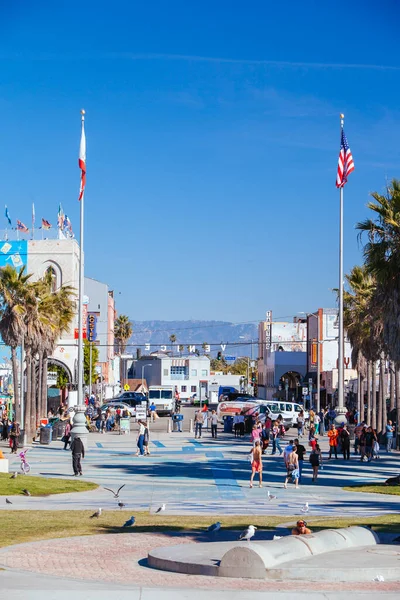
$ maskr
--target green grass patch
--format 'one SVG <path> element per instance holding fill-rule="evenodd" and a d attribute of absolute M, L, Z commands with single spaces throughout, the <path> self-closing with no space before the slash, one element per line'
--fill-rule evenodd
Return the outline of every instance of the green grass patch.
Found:
<path fill-rule="evenodd" d="M 396 486 L 386 485 L 383 483 L 379 483 L 375 484 L 362 484 L 351 486 L 347 486 L 342 489 L 349 491 L 357 492 L 374 493 L 384 494 L 391 495 L 400 495 L 400 486 L 398 485 Z"/>
<path fill-rule="evenodd" d="M 104 511 L 100 519 L 89 519 L 93 511 L 25 511 L 14 510 L 11 506 L 1 514 L 2 532 L 0 539 L 0 547 L 21 543 L 57 538 L 93 535 L 110 533 L 114 534 L 127 533 L 128 529 L 123 528 L 123 524 L 132 515 L 131 511 Z M 242 530 L 251 523 L 260 529 L 273 529 L 284 521 L 289 531 L 294 525 L 299 517 L 265 516 L 198 516 L 155 515 L 147 512 L 133 512 L 136 518 L 136 523 L 133 529 L 137 532 L 152 532 L 166 534 L 170 532 L 192 532 L 205 531 L 211 523 L 220 520 L 223 529 Z M 310 528 L 314 531 L 330 528 L 337 528 L 355 525 L 369 525 L 377 532 L 381 531 L 400 532 L 400 515 L 386 515 L 378 517 L 344 519 L 336 518 L 315 518 L 309 517 L 307 521 Z"/>
<path fill-rule="evenodd" d="M 18 475 L 16 479 L 12 479 L 10 473 L 0 473 L 0 496 L 23 495 L 22 489 L 28 489 L 32 496 L 46 496 L 46 495 L 86 491 L 95 489 L 99 486 L 94 483 L 80 480 L 75 478 L 68 479 L 48 478 L 26 475 Z"/>

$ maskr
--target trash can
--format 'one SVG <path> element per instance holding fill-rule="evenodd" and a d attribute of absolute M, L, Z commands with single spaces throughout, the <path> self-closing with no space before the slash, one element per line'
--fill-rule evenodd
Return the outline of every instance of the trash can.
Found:
<path fill-rule="evenodd" d="M 178 413 L 174 413 L 172 416 L 173 426 L 173 431 L 176 432 L 181 431 L 182 427 L 181 428 L 181 424 L 183 420 L 183 414 Z"/>
<path fill-rule="evenodd" d="M 40 428 L 40 444 L 50 444 L 52 440 L 52 428 L 51 424 L 46 426 Z"/>
<path fill-rule="evenodd" d="M 231 416 L 226 416 L 224 419 L 224 433 L 231 433 L 233 428 L 233 417 Z"/>

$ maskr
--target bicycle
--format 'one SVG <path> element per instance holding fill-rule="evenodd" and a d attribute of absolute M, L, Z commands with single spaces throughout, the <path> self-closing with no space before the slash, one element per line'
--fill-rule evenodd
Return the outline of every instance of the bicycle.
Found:
<path fill-rule="evenodd" d="M 29 463 L 27 462 L 26 458 L 26 454 L 28 450 L 22 451 L 19 454 L 20 459 L 21 457 L 21 471 L 25 474 L 29 473 L 31 468 Z"/>

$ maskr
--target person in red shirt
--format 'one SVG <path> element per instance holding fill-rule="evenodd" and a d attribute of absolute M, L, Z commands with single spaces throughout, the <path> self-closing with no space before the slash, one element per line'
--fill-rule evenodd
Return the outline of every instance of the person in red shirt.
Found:
<path fill-rule="evenodd" d="M 330 429 L 327 434 L 329 439 L 329 455 L 328 459 L 330 460 L 332 456 L 332 452 L 334 452 L 336 460 L 337 459 L 338 459 L 337 453 L 338 439 L 339 433 L 336 429 L 335 425 L 333 424 L 332 424 Z"/>

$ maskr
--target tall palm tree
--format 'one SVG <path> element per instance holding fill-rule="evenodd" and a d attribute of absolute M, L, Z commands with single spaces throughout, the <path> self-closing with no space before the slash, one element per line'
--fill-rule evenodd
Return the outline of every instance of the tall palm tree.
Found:
<path fill-rule="evenodd" d="M 124 315 L 120 315 L 115 321 L 114 328 L 114 337 L 116 341 L 118 354 L 123 354 L 126 349 L 127 343 L 131 336 L 133 331 L 132 324 L 128 316 Z"/>
<path fill-rule="evenodd" d="M 128 316 L 124 315 L 120 315 L 115 321 L 114 326 L 114 337 L 116 341 L 117 353 L 121 356 L 125 352 L 128 341 L 131 336 L 133 331 L 132 324 Z M 123 362 L 120 358 L 120 381 L 122 386 L 123 372 Z"/>
<path fill-rule="evenodd" d="M 25 330 L 24 316 L 26 309 L 26 299 L 28 292 L 27 288 L 30 275 L 26 275 L 24 267 L 19 271 L 10 265 L 0 269 L 0 334 L 5 344 L 10 347 L 12 364 L 14 397 L 16 417 L 19 423 L 21 419 L 21 404 L 24 400 L 19 398 L 18 375 L 17 348 L 21 343 L 24 338 Z"/>

